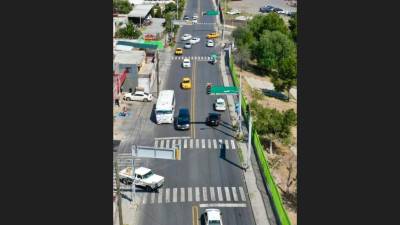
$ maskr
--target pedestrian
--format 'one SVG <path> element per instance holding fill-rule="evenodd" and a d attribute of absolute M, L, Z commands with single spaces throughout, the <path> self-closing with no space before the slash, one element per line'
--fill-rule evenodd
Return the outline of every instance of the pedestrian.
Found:
<path fill-rule="evenodd" d="M 119 107 L 120 107 L 119 101 L 118 97 L 116 100 L 115 98 L 115 105 Z"/>

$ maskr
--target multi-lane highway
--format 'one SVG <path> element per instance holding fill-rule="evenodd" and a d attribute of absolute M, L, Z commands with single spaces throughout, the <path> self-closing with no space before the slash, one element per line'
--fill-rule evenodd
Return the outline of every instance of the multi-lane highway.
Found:
<path fill-rule="evenodd" d="M 255 224 L 238 156 L 238 147 L 235 141 L 228 111 L 222 112 L 221 125 L 213 128 L 204 125 L 208 113 L 213 112 L 213 104 L 218 96 L 206 95 L 206 84 L 223 85 L 219 64 L 213 65 L 200 58 L 209 56 L 214 52 L 220 53 L 221 49 L 218 45 L 214 47 L 206 47 L 207 34 L 215 31 L 216 16 L 203 16 L 201 11 L 216 10 L 211 0 L 187 0 L 185 14 L 190 17 L 197 13 L 199 24 L 181 27 L 176 47 L 182 47 L 186 41 L 181 41 L 179 37 L 186 33 L 190 34 L 194 37 L 200 37 L 200 43 L 193 45 L 191 49 L 184 49 L 183 56 L 194 58 L 191 68 L 185 69 L 181 67 L 182 60 L 172 55 L 173 59 L 167 78 L 163 83 L 163 89 L 175 89 L 176 105 L 175 115 L 181 107 L 189 108 L 191 116 L 191 129 L 184 131 L 178 131 L 170 124 L 156 125 L 153 133 L 154 139 L 147 141 L 158 147 L 171 147 L 173 143 L 182 143 L 182 160 L 178 161 L 157 159 L 142 159 L 137 161 L 138 165 L 143 165 L 150 168 L 156 173 L 165 177 L 165 185 L 156 193 L 138 192 L 137 194 L 140 204 L 138 215 L 139 224 L 151 225 L 202 224 L 200 218 L 206 208 L 220 208 L 223 214 L 222 216 L 224 224 L 247 225 Z M 180 81 L 183 76 L 191 76 L 192 88 L 188 90 L 180 89 Z M 225 148 L 221 148 L 220 142 L 225 143 Z"/>

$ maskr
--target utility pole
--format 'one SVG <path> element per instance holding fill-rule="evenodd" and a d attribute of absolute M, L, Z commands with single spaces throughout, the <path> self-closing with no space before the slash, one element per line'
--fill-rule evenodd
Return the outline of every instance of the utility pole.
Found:
<path fill-rule="evenodd" d="M 134 204 L 136 200 L 136 196 L 135 181 L 135 171 L 134 162 L 134 158 L 133 154 L 135 149 L 136 151 L 136 145 L 134 145 L 132 149 L 132 178 L 133 176 L 132 185 L 132 193 L 131 197 L 132 199 L 131 203 Z"/>
<path fill-rule="evenodd" d="M 241 121 L 242 115 L 242 109 L 241 105 L 242 97 L 241 91 L 242 93 L 241 86 L 241 73 L 239 73 L 239 131 L 241 135 L 242 131 L 242 125 Z"/>
<path fill-rule="evenodd" d="M 247 162 L 247 167 L 249 167 L 251 162 L 250 160 L 251 152 L 251 145 L 252 129 L 252 119 L 250 109 L 249 107 L 249 124 L 248 141 L 248 152 L 247 157 L 248 155 Z"/>
<path fill-rule="evenodd" d="M 122 209 L 120 187 L 118 163 L 117 162 L 118 159 L 115 159 L 114 163 L 115 173 L 116 180 L 117 192 L 117 203 L 118 207 L 119 221 L 119 225 L 123 225 Z"/>
<path fill-rule="evenodd" d="M 160 83 L 159 78 L 159 53 L 157 48 L 156 53 L 156 62 L 157 60 L 156 65 L 157 81 L 157 99 L 159 96 L 159 81 Z"/>

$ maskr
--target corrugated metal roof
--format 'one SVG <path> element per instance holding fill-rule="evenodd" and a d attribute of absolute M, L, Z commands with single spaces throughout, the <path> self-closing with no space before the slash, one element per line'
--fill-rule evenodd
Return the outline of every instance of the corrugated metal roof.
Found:
<path fill-rule="evenodd" d="M 144 18 L 150 11 L 153 6 L 154 5 L 135 5 L 131 12 L 129 12 L 128 17 L 139 17 Z"/>

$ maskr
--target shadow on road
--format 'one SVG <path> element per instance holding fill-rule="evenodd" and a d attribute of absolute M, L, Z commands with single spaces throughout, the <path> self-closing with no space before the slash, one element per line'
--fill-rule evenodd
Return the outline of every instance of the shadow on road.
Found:
<path fill-rule="evenodd" d="M 239 165 L 236 163 L 226 158 L 226 147 L 224 143 L 220 143 L 220 158 L 233 165 L 239 168 L 240 169 L 244 169 L 244 167 L 243 167 L 240 165 Z"/>
<path fill-rule="evenodd" d="M 150 120 L 155 124 L 157 124 L 155 110 L 156 104 L 153 104 L 152 110 L 150 116 Z"/>
<path fill-rule="evenodd" d="M 113 140 L 113 151 L 116 152 L 118 151 L 119 146 L 121 142 L 121 140 Z"/>

